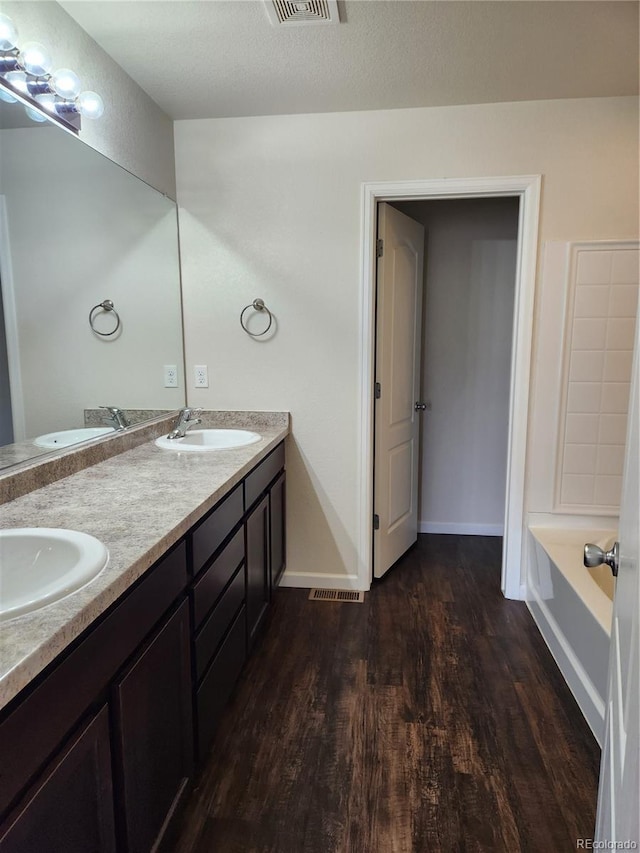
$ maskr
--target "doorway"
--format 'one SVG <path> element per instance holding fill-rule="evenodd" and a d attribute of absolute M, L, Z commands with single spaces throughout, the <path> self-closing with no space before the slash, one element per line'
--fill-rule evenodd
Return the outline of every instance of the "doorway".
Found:
<path fill-rule="evenodd" d="M 376 387 L 387 386 L 380 399 L 376 392 L 375 429 L 374 506 L 378 522 L 374 529 L 373 554 L 374 578 L 381 577 L 421 533 L 503 536 L 509 411 L 509 384 L 511 359 L 519 200 L 513 197 L 378 203 L 378 258 L 376 356 Z M 402 394 L 406 382 L 416 389 L 406 389 L 409 404 L 405 422 L 399 422 L 396 402 L 392 432 L 385 428 L 391 414 L 389 402 Z M 425 269 L 420 281 L 414 282 L 406 262 L 408 249 L 415 240 L 422 242 L 419 263 Z M 390 482 L 406 509 L 404 524 L 389 517 L 387 496 Z M 399 469 L 405 455 L 410 462 L 413 488 L 403 489 Z M 399 352 L 394 353 L 388 330 L 401 322 Z M 407 347 L 413 349 L 415 366 L 397 367 Z M 389 388 L 390 370 L 383 360 L 390 359 L 396 366 L 396 387 Z M 399 442 L 399 433 L 415 431 L 415 445 Z M 399 316 L 405 301 L 410 314 L 401 321 Z M 401 532 L 406 540 L 397 548 L 392 547 Z M 411 316 L 423 304 L 419 318 Z M 385 314 L 394 314 L 393 325 Z"/>
<path fill-rule="evenodd" d="M 509 388 L 509 416 L 501 589 L 507 598 L 524 598 L 524 587 L 521 576 L 521 563 L 524 534 L 524 503 L 525 463 L 537 242 L 537 233 L 541 176 L 520 176 L 497 178 L 445 179 L 389 183 L 364 184 L 362 190 L 362 209 L 361 354 L 361 432 L 360 477 L 359 587 L 366 590 L 370 585 L 373 547 L 371 532 L 373 515 L 373 464 L 374 460 L 373 407 L 375 388 L 375 315 L 377 204 L 382 201 L 393 203 L 448 198 L 462 199 L 512 197 L 518 200 L 519 207 L 511 364 Z"/>
<path fill-rule="evenodd" d="M 0 445 L 23 441 L 25 437 L 24 414 L 20 365 L 19 358 L 16 298 L 12 268 L 5 196 L 0 194 L 0 399 L 4 401 L 0 413 Z"/>
<path fill-rule="evenodd" d="M 0 408 L 0 446 L 8 445 L 13 443 L 13 418 L 11 402 L 11 392 L 9 372 L 8 350 L 6 337 L 2 293 L 2 279 L 0 275 L 0 398 L 3 402 Z"/>

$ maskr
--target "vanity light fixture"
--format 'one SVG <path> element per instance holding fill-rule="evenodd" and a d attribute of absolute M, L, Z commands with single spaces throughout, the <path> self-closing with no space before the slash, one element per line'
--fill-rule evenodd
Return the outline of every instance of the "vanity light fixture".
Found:
<path fill-rule="evenodd" d="M 53 62 L 45 46 L 36 42 L 27 42 L 19 47 L 17 28 L 8 16 L 0 13 L 0 100 L 22 103 L 28 116 L 39 123 L 50 119 L 77 134 L 81 128 L 81 118 L 97 119 L 104 113 L 104 104 L 99 94 L 91 91 L 81 91 L 80 79 L 71 69 L 63 68 L 53 71 Z"/>

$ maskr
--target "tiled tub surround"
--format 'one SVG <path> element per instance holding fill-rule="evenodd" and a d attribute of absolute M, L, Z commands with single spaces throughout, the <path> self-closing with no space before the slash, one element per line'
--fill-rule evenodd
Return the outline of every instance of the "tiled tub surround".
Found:
<path fill-rule="evenodd" d="M 34 612 L 0 624 L 0 708 L 4 706 L 119 597 L 289 433 L 288 413 L 205 412 L 202 427 L 229 426 L 252 429 L 263 435 L 260 442 L 243 448 L 203 454 L 159 450 L 149 438 L 143 444 L 22 496 L 0 507 L 0 527 L 60 527 L 88 533 L 103 541 L 110 553 L 108 566 L 96 580 L 68 598 Z"/>
<path fill-rule="evenodd" d="M 556 482 L 556 508 L 564 511 L 617 515 L 620 500 L 633 346 L 638 299 L 639 262 L 640 253 L 635 244 L 580 243 L 572 245 L 569 277 L 564 373 L 565 405 L 561 411 Z"/>

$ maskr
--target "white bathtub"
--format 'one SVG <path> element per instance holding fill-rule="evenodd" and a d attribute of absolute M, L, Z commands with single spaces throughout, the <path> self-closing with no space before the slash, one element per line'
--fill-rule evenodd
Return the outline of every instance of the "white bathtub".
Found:
<path fill-rule="evenodd" d="M 569 527 L 530 527 L 527 590 L 527 602 L 534 619 L 577 701 L 598 742 L 602 747 L 614 589 L 615 581 L 607 565 L 587 570 L 583 565 L 583 548 L 587 541 L 608 549 L 616 539 L 616 529 Z"/>

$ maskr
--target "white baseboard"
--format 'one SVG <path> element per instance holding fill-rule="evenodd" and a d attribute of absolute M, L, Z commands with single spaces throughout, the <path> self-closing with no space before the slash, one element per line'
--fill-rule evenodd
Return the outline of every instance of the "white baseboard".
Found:
<path fill-rule="evenodd" d="M 418 533 L 425 533 L 451 534 L 464 535 L 504 536 L 504 524 L 478 524 L 468 523 L 440 522 L 418 521 Z"/>
<path fill-rule="evenodd" d="M 592 682 L 545 603 L 540 598 L 535 589 L 529 587 L 527 605 L 540 632 L 598 743 L 602 747 L 604 732 L 604 702 Z"/>
<path fill-rule="evenodd" d="M 360 582 L 358 575 L 331 574 L 327 574 L 300 572 L 286 570 L 280 582 L 280 586 L 290 588 L 313 589 L 311 588 L 343 590 L 366 591 L 370 589 L 370 585 L 363 587 Z"/>

